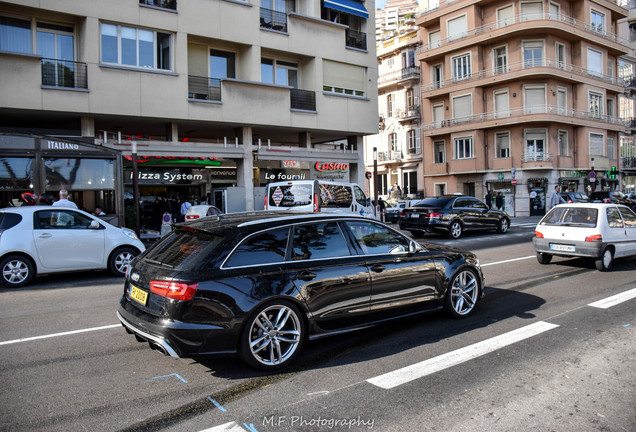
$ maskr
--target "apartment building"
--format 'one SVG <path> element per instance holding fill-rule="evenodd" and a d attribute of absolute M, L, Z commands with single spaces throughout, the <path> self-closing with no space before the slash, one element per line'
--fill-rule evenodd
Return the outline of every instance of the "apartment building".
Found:
<path fill-rule="evenodd" d="M 374 4 L 358 0 L 321 1 L 295 0 L 255 2 L 251 0 L 103 0 L 0 1 L 0 144 L 2 159 L 0 193 L 3 204 L 17 200 L 22 193 L 55 194 L 64 186 L 81 208 L 99 205 L 110 213 L 123 214 L 124 199 L 132 190 L 132 154 L 135 149 L 142 202 L 151 202 L 157 195 L 197 198 L 231 189 L 237 190 L 246 210 L 263 208 L 262 189 L 268 181 L 298 178 L 327 178 L 364 184 L 363 135 L 377 133 L 377 66 L 374 44 L 367 41 L 375 36 Z M 324 169 L 337 164 L 338 170 Z"/>
<path fill-rule="evenodd" d="M 423 178 L 426 195 L 460 192 L 482 198 L 488 190 L 505 194 L 505 211 L 518 216 L 544 214 L 547 196 L 558 183 L 566 190 L 587 192 L 602 188 L 618 188 L 619 179 L 607 174 L 608 169 L 619 166 L 618 142 L 625 125 L 618 113 L 618 97 L 625 92 L 625 83 L 617 71 L 619 58 L 631 52 L 625 41 L 618 37 L 618 21 L 628 17 L 628 8 L 621 0 L 543 1 L 488 1 L 460 0 L 443 2 L 435 0 L 424 5 L 416 20 L 423 42 L 415 57 L 421 66 L 422 146 L 426 167 Z M 590 178 L 592 168 L 597 176 Z"/>
<path fill-rule="evenodd" d="M 623 78 L 626 86 L 625 92 L 619 96 L 619 115 L 625 121 L 626 129 L 619 137 L 619 171 L 620 187 L 624 192 L 632 194 L 636 193 L 636 73 L 636 1 L 632 0 L 629 3 L 629 17 L 619 22 L 619 37 L 629 42 L 630 54 L 620 57 L 618 67 L 619 76 Z"/>
<path fill-rule="evenodd" d="M 389 198 L 392 185 L 397 184 L 400 188 L 401 193 L 399 197 L 412 198 L 423 196 L 423 187 L 424 169 L 420 136 L 421 111 L 420 102 L 420 67 L 416 60 L 416 50 L 421 44 L 413 13 L 417 7 L 417 2 L 405 0 L 391 0 L 385 4 L 385 13 L 391 15 L 395 19 L 383 21 L 376 31 L 381 36 L 377 39 L 378 75 L 378 96 L 379 134 L 365 138 L 365 158 L 368 170 L 372 170 L 371 165 L 376 160 L 378 190 L 380 197 Z"/>

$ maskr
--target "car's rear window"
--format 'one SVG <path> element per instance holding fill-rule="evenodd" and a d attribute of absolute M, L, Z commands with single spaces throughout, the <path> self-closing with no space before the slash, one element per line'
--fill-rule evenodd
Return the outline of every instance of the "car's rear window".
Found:
<path fill-rule="evenodd" d="M 541 220 L 540 225 L 549 226 L 569 226 L 592 227 L 597 227 L 598 210 L 596 208 L 578 207 L 563 207 L 559 206 L 554 208 Z"/>
<path fill-rule="evenodd" d="M 201 264 L 213 261 L 218 254 L 222 253 L 221 243 L 225 240 L 224 236 L 214 233 L 204 231 L 182 228 L 174 231 L 159 241 L 144 253 L 142 260 L 154 264 L 174 268 L 178 270 L 189 270 L 193 269 Z"/>
<path fill-rule="evenodd" d="M 416 203 L 413 207 L 431 207 L 440 208 L 445 206 L 450 200 L 450 198 L 438 197 L 436 198 L 427 198 L 420 201 Z"/>
<path fill-rule="evenodd" d="M 0 213 L 0 232 L 11 228 L 17 225 L 22 220 L 22 216 L 18 214 L 14 213 L 6 212 L 2 212 L 4 213 Z"/>
<path fill-rule="evenodd" d="M 286 208 L 309 205 L 312 204 L 312 195 L 313 193 L 311 184 L 294 184 L 290 185 L 281 185 L 269 188 L 268 205 L 271 208 L 279 207 Z"/>

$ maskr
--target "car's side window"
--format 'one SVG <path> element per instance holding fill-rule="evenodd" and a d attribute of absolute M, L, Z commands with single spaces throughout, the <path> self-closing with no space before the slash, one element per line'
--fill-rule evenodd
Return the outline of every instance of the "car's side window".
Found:
<path fill-rule="evenodd" d="M 259 265 L 284 262 L 289 230 L 286 226 L 285 228 L 274 229 L 259 233 L 248 238 L 239 245 L 225 263 L 225 267 L 234 267 Z"/>
<path fill-rule="evenodd" d="M 619 210 L 623 218 L 624 223 L 627 228 L 632 228 L 636 229 L 636 214 L 632 211 L 630 209 L 619 207 Z"/>
<path fill-rule="evenodd" d="M 90 226 L 92 219 L 71 210 L 47 210 L 34 213 L 34 229 L 86 229 Z"/>
<path fill-rule="evenodd" d="M 453 206 L 455 208 L 468 208 L 472 205 L 471 204 L 468 200 L 461 198 L 457 199 L 456 199 Z"/>
<path fill-rule="evenodd" d="M 476 199 L 471 199 L 471 207 L 476 209 L 483 210 L 487 210 L 487 206 L 483 203 L 480 201 Z"/>
<path fill-rule="evenodd" d="M 389 229 L 371 222 L 353 222 L 345 222 L 354 237 L 357 244 L 364 253 L 369 255 L 378 254 L 392 254 L 408 252 L 409 248 L 409 243 L 407 238 Z"/>
<path fill-rule="evenodd" d="M 622 219 L 618 210 L 616 207 L 608 207 L 606 210 L 607 217 L 608 221 L 608 224 L 610 228 L 620 228 L 624 227 Z"/>
<path fill-rule="evenodd" d="M 301 225 L 294 228 L 291 259 L 299 260 L 345 257 L 351 255 L 345 238 L 337 223 L 333 222 L 321 223 Z"/>

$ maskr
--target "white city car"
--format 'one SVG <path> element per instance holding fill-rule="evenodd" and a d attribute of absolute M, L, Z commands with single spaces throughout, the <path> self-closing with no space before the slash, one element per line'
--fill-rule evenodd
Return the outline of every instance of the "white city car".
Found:
<path fill-rule="evenodd" d="M 21 287 L 31 282 L 36 275 L 81 270 L 108 269 L 116 275 L 123 276 L 132 259 L 146 249 L 133 230 L 116 227 L 98 218 L 83 211 L 69 208 L 45 206 L 23 206 L 0 209 L 0 283 L 8 287 Z"/>
<path fill-rule="evenodd" d="M 543 217 L 536 227 L 533 242 L 538 262 L 542 264 L 549 264 L 553 256 L 570 257 L 589 257 L 594 259 L 597 269 L 601 271 L 606 271 L 610 269 L 614 258 L 636 256 L 636 214 L 629 208 L 621 204 L 587 203 L 574 203 L 555 206 L 550 212 Z"/>

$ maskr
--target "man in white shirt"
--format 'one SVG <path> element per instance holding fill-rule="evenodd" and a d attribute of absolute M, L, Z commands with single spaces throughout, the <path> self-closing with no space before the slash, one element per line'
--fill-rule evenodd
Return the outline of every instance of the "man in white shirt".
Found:
<path fill-rule="evenodd" d="M 76 204 L 68 199 L 68 191 L 62 188 L 59 192 L 59 198 L 61 198 L 57 201 L 53 202 L 52 206 L 59 207 L 78 208 Z"/>

